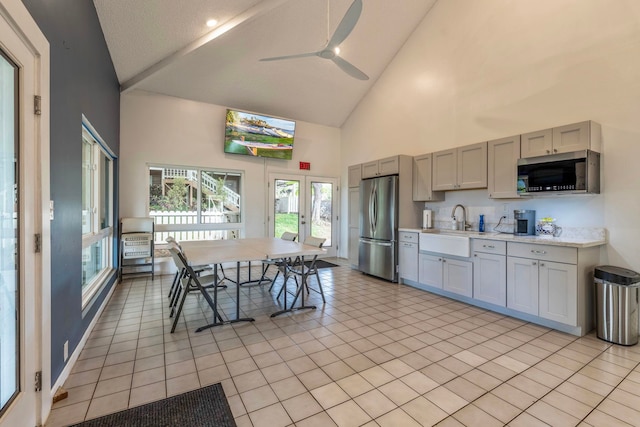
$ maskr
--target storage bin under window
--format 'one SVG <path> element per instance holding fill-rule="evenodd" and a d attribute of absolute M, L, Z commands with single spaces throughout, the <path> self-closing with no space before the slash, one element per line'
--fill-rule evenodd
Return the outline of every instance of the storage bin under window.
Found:
<path fill-rule="evenodd" d="M 152 280 L 154 277 L 154 267 L 155 263 L 154 244 L 154 222 L 152 218 L 122 218 L 120 226 L 120 279 L 123 275 L 134 274 L 151 274 Z"/>

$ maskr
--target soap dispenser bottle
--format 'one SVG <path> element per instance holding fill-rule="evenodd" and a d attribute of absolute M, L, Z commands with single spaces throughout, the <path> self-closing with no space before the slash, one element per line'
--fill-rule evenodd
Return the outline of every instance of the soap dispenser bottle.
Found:
<path fill-rule="evenodd" d="M 484 216 L 482 213 L 479 217 L 479 232 L 484 232 L 485 230 Z"/>

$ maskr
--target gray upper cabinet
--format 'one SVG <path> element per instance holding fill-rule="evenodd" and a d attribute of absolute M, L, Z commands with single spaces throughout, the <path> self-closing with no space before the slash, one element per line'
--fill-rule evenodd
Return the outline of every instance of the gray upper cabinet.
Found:
<path fill-rule="evenodd" d="M 552 129 L 547 129 L 545 130 L 537 131 L 524 134 L 521 135 L 521 157 L 523 158 L 539 156 L 550 154 L 552 153 L 552 141 L 553 133 Z"/>
<path fill-rule="evenodd" d="M 380 176 L 399 174 L 399 156 L 394 156 L 362 164 L 362 179 L 370 178 Z"/>
<path fill-rule="evenodd" d="M 588 149 L 598 152 L 601 150 L 601 127 L 598 123 L 591 121 L 581 122 L 549 129 L 523 134 L 521 136 L 521 158 L 541 156 L 550 154 L 563 153 Z"/>
<path fill-rule="evenodd" d="M 521 146 L 520 135 L 503 138 L 488 142 L 488 191 L 489 197 L 494 199 L 507 198 L 515 198 L 519 197 L 517 193 L 517 161 L 520 157 L 520 152 Z"/>
<path fill-rule="evenodd" d="M 432 191 L 438 191 L 484 188 L 487 188 L 487 143 L 484 142 L 437 152 L 433 154 L 433 175 Z"/>
<path fill-rule="evenodd" d="M 440 201 L 444 200 L 444 192 L 436 192 L 432 191 L 432 154 L 426 154 L 414 157 L 413 164 L 413 201 Z"/>
<path fill-rule="evenodd" d="M 350 188 L 355 187 L 359 187 L 362 176 L 362 165 L 358 164 L 358 165 L 349 166 L 348 171 L 348 187 Z"/>

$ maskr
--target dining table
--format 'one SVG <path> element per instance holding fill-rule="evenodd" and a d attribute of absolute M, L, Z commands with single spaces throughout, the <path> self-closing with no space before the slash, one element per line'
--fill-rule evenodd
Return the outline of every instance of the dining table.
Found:
<path fill-rule="evenodd" d="M 225 321 L 220 320 L 217 295 L 215 290 L 212 303 L 207 293 L 206 298 L 214 312 L 213 322 L 198 328 L 197 332 L 213 327 L 237 322 L 254 321 L 253 317 L 241 317 L 240 302 L 241 293 L 240 268 L 242 263 L 248 263 L 266 260 L 279 260 L 285 270 L 290 267 L 291 260 L 298 259 L 304 264 L 304 258 L 311 256 L 315 257 L 326 253 L 326 250 L 319 247 L 273 237 L 260 237 L 223 240 L 201 240 L 180 242 L 186 258 L 191 265 L 211 265 L 214 273 L 214 286 L 219 285 L 218 267 L 224 263 L 236 263 L 236 317 Z M 314 305 L 305 305 L 304 286 L 299 285 L 291 306 L 287 307 L 286 297 L 287 291 L 283 292 L 284 296 L 284 308 L 272 314 L 272 317 L 285 313 L 305 309 L 316 309 Z M 300 306 L 296 307 L 292 306 L 300 296 Z M 206 290 L 199 286 L 200 291 L 206 295 Z M 306 279 L 303 275 L 302 284 Z M 287 277 L 285 273 L 285 287 Z"/>

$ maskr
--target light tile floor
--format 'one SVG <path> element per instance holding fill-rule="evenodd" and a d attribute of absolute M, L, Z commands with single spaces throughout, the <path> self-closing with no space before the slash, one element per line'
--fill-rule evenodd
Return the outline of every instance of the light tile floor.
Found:
<path fill-rule="evenodd" d="M 640 425 L 640 346 L 626 347 L 607 344 L 591 334 L 580 338 L 504 316 L 406 286 L 387 283 L 352 270 L 340 259 L 340 267 L 320 270 L 327 301 L 323 306 L 317 293 L 311 295 L 318 308 L 269 318 L 280 306 L 266 285 L 241 288 L 242 314 L 255 317 L 255 322 L 222 326 L 197 333 L 195 329 L 212 319 L 211 311 L 197 294 L 188 295 L 186 308 L 175 333 L 171 333 L 167 294 L 173 276 L 128 279 L 119 284 L 65 384 L 70 397 L 54 405 L 47 427 L 55 427 L 90 419 L 221 381 L 238 426 L 455 426 L 613 426 Z M 235 316 L 235 286 L 219 293 L 225 316 Z"/>

